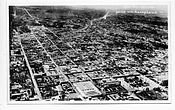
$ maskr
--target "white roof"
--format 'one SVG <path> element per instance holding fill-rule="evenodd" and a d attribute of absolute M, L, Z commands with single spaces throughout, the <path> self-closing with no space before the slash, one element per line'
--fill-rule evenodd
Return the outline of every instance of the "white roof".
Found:
<path fill-rule="evenodd" d="M 99 95 L 102 93 L 89 81 L 85 81 L 87 82 L 78 82 L 73 84 L 83 97 L 89 97 Z"/>

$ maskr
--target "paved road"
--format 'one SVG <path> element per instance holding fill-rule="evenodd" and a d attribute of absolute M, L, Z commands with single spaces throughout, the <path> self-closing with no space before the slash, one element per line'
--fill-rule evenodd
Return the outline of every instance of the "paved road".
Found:
<path fill-rule="evenodd" d="M 20 41 L 20 45 L 23 53 L 24 53 L 24 57 L 28 68 L 29 70 L 30 75 L 32 79 L 33 85 L 34 83 L 35 91 L 37 94 L 39 98 L 39 100 L 42 100 L 42 97 L 40 92 L 38 86 L 34 77 L 34 75 L 30 66 L 26 55 L 23 47 L 21 43 L 21 39 Z"/>

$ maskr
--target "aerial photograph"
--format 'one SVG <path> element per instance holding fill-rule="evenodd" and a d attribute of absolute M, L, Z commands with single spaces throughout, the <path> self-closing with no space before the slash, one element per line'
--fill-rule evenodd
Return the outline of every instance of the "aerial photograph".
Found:
<path fill-rule="evenodd" d="M 28 6 L 8 6 L 9 18 L 9 72 L 8 83 L 9 89 L 8 93 L 10 102 L 19 101 L 34 101 L 38 102 L 42 101 L 57 102 L 75 101 L 92 102 L 107 102 L 111 101 L 115 102 L 150 101 L 169 101 L 169 91 L 168 46 L 168 5 L 81 5 L 52 5 L 40 6 L 30 5 Z"/>

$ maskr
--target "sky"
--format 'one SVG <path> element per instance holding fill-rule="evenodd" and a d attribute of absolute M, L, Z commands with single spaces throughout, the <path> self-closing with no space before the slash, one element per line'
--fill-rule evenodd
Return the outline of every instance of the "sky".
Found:
<path fill-rule="evenodd" d="M 157 15 L 161 16 L 162 17 L 167 17 L 168 15 L 168 5 L 74 5 L 72 6 L 71 7 L 79 9 L 86 8 L 100 9 L 111 10 L 117 10 L 115 11 L 120 10 L 130 10 L 135 11 L 133 10 L 140 11 L 151 11 L 159 13 Z"/>
<path fill-rule="evenodd" d="M 136 9 L 147 10 L 151 10 L 156 11 L 154 10 L 165 12 L 167 12 L 168 8 L 168 6 L 166 5 L 77 5 L 72 7 L 79 8 L 87 8 L 102 9 L 108 9 L 117 10 L 124 9 L 122 10 L 132 9 Z"/>

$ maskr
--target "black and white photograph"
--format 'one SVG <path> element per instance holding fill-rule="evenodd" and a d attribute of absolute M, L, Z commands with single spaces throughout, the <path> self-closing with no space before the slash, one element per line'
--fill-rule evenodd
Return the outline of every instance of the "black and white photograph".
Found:
<path fill-rule="evenodd" d="M 175 103 L 175 54 L 174 50 L 175 46 L 175 0 L 0 0 L 0 91 L 0 110 L 91 110 L 173 110 Z"/>
<path fill-rule="evenodd" d="M 169 36 L 168 31 L 168 5 L 146 5 L 141 5 L 46 5 L 48 6 L 40 5 L 18 6 L 12 5 L 8 7 L 9 15 L 9 98 L 10 102 L 19 101 L 46 101 L 50 102 L 69 101 L 74 102 L 78 101 L 89 102 L 122 102 L 165 101 L 169 101 L 169 91 L 168 42 Z"/>

